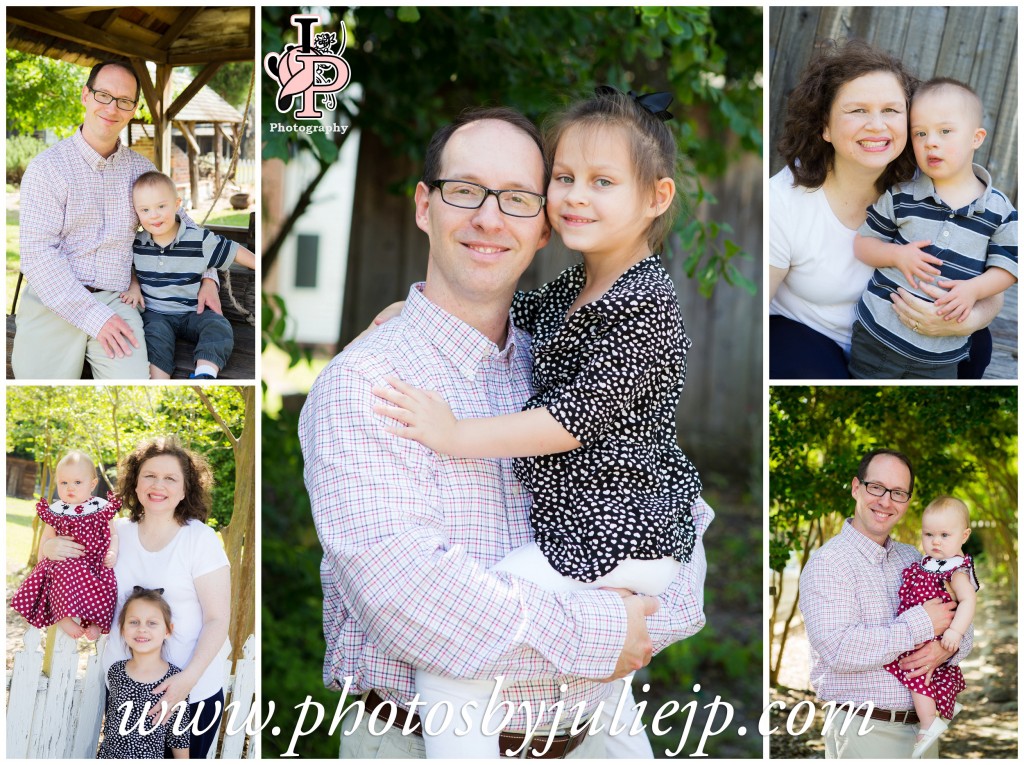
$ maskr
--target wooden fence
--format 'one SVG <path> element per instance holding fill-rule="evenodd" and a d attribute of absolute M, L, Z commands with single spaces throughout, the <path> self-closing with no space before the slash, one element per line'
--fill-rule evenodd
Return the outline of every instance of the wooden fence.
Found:
<path fill-rule="evenodd" d="M 104 712 L 104 681 L 99 660 L 103 642 L 97 643 L 97 653 L 88 657 L 85 673 L 79 676 L 77 643 L 61 631 L 57 630 L 49 678 L 42 673 L 43 653 L 41 646 L 42 632 L 29 627 L 24 639 L 25 649 L 15 653 L 13 668 L 7 678 L 8 697 L 6 739 L 8 759 L 94 759 Z M 255 758 L 255 736 L 248 736 L 244 726 L 255 702 L 255 637 L 250 634 L 232 674 L 230 662 L 225 662 L 224 689 L 226 704 L 236 703 L 237 710 L 234 715 L 224 715 L 221 720 L 217 746 L 211 749 L 209 758 L 228 759 Z"/>

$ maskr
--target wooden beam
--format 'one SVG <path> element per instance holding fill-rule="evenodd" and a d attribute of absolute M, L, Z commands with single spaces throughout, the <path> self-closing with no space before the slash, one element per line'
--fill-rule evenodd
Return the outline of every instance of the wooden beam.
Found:
<path fill-rule="evenodd" d="M 215 63 L 210 63 L 201 70 L 187 87 L 173 102 L 168 108 L 167 115 L 168 119 L 173 119 L 191 100 L 212 78 L 222 65 L 219 61 Z"/>
<path fill-rule="evenodd" d="M 166 63 L 168 58 L 167 53 L 151 46 L 116 35 L 69 19 L 63 16 L 41 8 L 15 7 L 7 7 L 7 25 L 21 26 L 79 44 L 91 49 L 115 54 L 124 57 L 135 57 L 147 59 L 159 63 Z"/>
<path fill-rule="evenodd" d="M 112 8 L 91 13 L 86 18 L 84 23 L 90 27 L 103 30 L 107 30 L 120 13 L 121 8 Z"/>
<path fill-rule="evenodd" d="M 217 49 L 208 49 L 189 52 L 172 54 L 167 56 L 167 62 L 175 66 L 191 66 L 204 64 L 212 62 L 233 62 L 254 61 L 257 50 L 252 46 L 242 46 L 244 47 Z"/>
<path fill-rule="evenodd" d="M 167 106 L 172 101 L 172 67 L 165 65 L 158 65 L 156 75 L 156 89 L 159 101 L 157 106 L 160 118 L 154 117 L 155 131 L 155 157 L 154 164 L 165 174 L 172 175 L 172 163 L 171 120 L 166 116 Z"/>
<path fill-rule="evenodd" d="M 130 61 L 133 69 L 139 79 L 142 89 L 144 95 L 154 121 L 160 118 L 159 110 L 160 106 L 159 101 L 158 94 L 148 69 L 144 60 L 137 58 L 132 58 Z"/>
<path fill-rule="evenodd" d="M 189 148 L 197 154 L 201 152 L 200 151 L 194 130 L 195 126 L 195 122 L 190 122 L 174 121 L 174 123 L 182 133 L 185 138 Z"/>
<path fill-rule="evenodd" d="M 162 50 L 169 50 L 172 45 L 189 25 L 196 16 L 205 9 L 201 7 L 187 7 L 181 9 L 176 19 L 173 23 L 163 35 L 156 43 L 156 47 Z"/>

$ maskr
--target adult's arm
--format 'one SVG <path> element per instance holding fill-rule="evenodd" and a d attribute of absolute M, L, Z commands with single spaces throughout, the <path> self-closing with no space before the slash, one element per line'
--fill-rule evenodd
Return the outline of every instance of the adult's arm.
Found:
<path fill-rule="evenodd" d="M 992 323 L 1002 309 L 1004 297 L 1002 293 L 978 301 L 965 321 L 961 322 L 948 320 L 937 314 L 937 308 L 933 303 L 918 297 L 901 288 L 892 297 L 893 308 L 904 325 L 922 335 L 934 337 L 949 336 L 968 336 Z M 920 288 L 934 299 L 941 297 L 945 291 L 931 284 L 921 283 Z"/>
<path fill-rule="evenodd" d="M 29 164 L 22 181 L 20 192 L 21 215 L 19 225 L 20 253 L 20 269 L 43 305 L 69 323 L 92 337 L 98 337 L 102 328 L 116 314 L 112 309 L 97 300 L 75 276 L 70 260 L 61 251 L 62 231 L 68 199 L 68 179 L 48 162 L 38 160 Z"/>
<path fill-rule="evenodd" d="M 789 272 L 789 268 L 780 268 L 773 266 L 769 266 L 769 293 L 768 297 L 769 301 L 773 300 L 778 289 L 784 281 Z"/>
<path fill-rule="evenodd" d="M 505 574 L 492 573 L 449 536 L 447 514 L 459 510 L 471 518 L 476 508 L 445 508 L 440 494 L 437 455 L 418 444 L 384 433 L 384 419 L 373 415 L 372 381 L 336 362 L 317 380 L 304 408 L 300 430 L 305 461 L 305 478 L 326 563 L 342 601 L 375 648 L 418 669 L 448 676 L 482 678 L 503 674 L 512 679 L 568 674 L 597 679 L 612 676 L 627 635 L 627 617 L 621 596 L 611 592 L 593 591 L 557 595 Z M 474 482 L 496 468 L 496 462 L 466 461 L 466 482 Z"/>
<path fill-rule="evenodd" d="M 56 561 L 77 558 L 85 554 L 85 547 L 79 543 L 75 541 L 73 537 L 58 537 L 54 529 L 50 525 L 45 525 L 40 538 L 39 551 L 39 556 L 45 559 Z"/>
<path fill-rule="evenodd" d="M 856 583 L 859 579 L 853 571 L 831 559 L 828 565 L 817 564 L 812 557 L 801 574 L 799 602 L 810 644 L 834 672 L 859 672 L 876 670 L 895 659 L 901 654 L 935 635 L 933 622 L 924 606 L 915 606 L 887 623 L 871 624 L 860 621 L 864 606 L 860 603 Z"/>
<path fill-rule="evenodd" d="M 704 611 L 704 588 L 707 564 L 703 542 L 703 536 L 714 515 L 712 509 L 702 498 L 698 498 L 692 508 L 697 539 L 689 562 L 681 564 L 679 572 L 670 587 L 658 598 L 661 608 L 653 615 L 646 619 L 655 654 L 670 644 L 686 638 L 698 632 L 706 622 Z"/>
<path fill-rule="evenodd" d="M 195 590 L 203 613 L 203 624 L 191 659 L 186 667 L 153 689 L 154 694 L 164 693 L 162 700 L 167 702 L 167 707 L 157 707 L 150 714 L 150 718 L 163 720 L 174 705 L 185 699 L 209 665 L 218 655 L 227 639 L 230 620 L 230 571 L 226 565 L 194 579 Z"/>

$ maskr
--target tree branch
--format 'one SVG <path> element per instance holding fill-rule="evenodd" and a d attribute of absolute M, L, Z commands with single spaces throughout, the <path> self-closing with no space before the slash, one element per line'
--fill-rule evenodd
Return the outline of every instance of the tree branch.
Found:
<path fill-rule="evenodd" d="M 211 415 L 226 435 L 232 446 L 233 450 L 238 448 L 239 440 L 232 433 L 226 423 L 220 416 L 200 386 L 193 386 L 193 389 L 207 408 Z"/>

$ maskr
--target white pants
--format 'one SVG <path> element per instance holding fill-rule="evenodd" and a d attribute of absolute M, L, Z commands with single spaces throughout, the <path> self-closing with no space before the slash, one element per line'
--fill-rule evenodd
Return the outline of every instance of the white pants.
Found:
<path fill-rule="evenodd" d="M 918 730 L 918 725 L 880 721 L 872 719 L 865 721 L 862 716 L 852 716 L 845 710 L 842 716 L 837 716 L 824 734 L 826 753 L 826 759 L 875 759 L 880 760 L 909 759 L 912 754 Z M 937 739 L 924 753 L 922 759 L 939 758 L 938 743 Z M 863 735 L 857 735 L 862 724 L 873 729 Z M 840 732 L 848 717 L 852 717 L 844 734 Z"/>
<path fill-rule="evenodd" d="M 424 742 L 428 759 L 493 759 L 499 757 L 497 735 L 484 735 L 482 728 L 488 701 L 495 689 L 495 681 L 444 677 L 419 670 L 415 674 L 416 690 L 425 706 L 420 718 L 424 721 L 429 710 L 437 704 L 445 703 L 453 706 L 452 723 L 443 730 L 430 735 L 424 729 Z M 652 595 L 661 594 L 678 574 L 680 563 L 671 558 L 652 560 L 625 560 L 608 574 L 591 583 L 583 583 L 562 575 L 552 568 L 535 543 L 530 543 L 511 552 L 491 570 L 510 573 L 533 582 L 551 592 L 565 592 L 608 587 L 621 588 Z M 609 684 L 609 695 L 602 707 L 600 723 L 607 731 L 610 727 L 622 689 L 626 685 L 626 696 L 616 728 L 623 730 L 619 735 L 606 735 L 606 757 L 652 759 L 654 753 L 638 720 L 635 727 L 639 732 L 631 735 L 638 712 L 633 697 L 630 676 Z M 471 721 L 471 729 L 464 735 L 456 735 L 454 731 L 464 729 L 463 715 Z M 434 714 L 438 722 L 446 716 L 443 710 Z M 489 730 L 501 716 L 497 713 L 488 725 Z"/>

